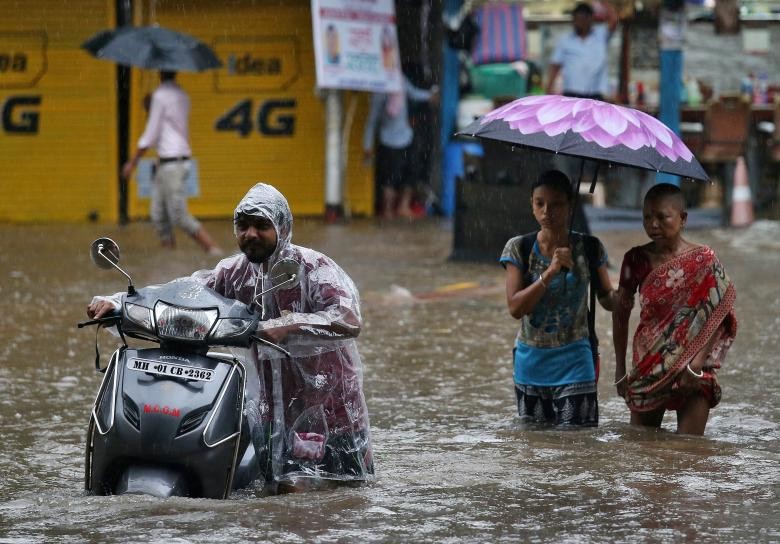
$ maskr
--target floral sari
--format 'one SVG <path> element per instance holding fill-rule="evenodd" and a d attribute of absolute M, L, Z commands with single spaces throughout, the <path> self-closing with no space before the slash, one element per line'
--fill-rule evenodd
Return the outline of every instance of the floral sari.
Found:
<path fill-rule="evenodd" d="M 661 408 L 678 409 L 684 400 L 676 391 L 676 381 L 678 376 L 703 348 L 709 351 L 703 368 L 702 391 L 714 407 L 720 401 L 720 389 L 716 374 L 736 334 L 737 322 L 734 313 L 735 289 L 713 251 L 707 246 L 698 246 L 675 257 L 651 270 L 639 286 L 641 314 L 640 321 L 633 339 L 633 368 L 628 377 L 627 403 L 632 411 L 647 412 Z"/>

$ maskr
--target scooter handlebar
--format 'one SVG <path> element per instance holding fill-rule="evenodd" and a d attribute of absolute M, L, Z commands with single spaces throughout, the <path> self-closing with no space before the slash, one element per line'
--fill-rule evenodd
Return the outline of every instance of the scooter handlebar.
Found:
<path fill-rule="evenodd" d="M 270 347 L 274 348 L 282 353 L 289 358 L 291 358 L 289 351 L 278 345 L 262 338 L 256 335 L 253 335 L 249 338 L 254 341 Z"/>
<path fill-rule="evenodd" d="M 77 323 L 77 328 L 82 328 L 88 326 L 106 324 L 114 324 L 118 322 L 121 318 L 121 314 L 118 310 L 106 317 L 103 317 L 82 322 Z"/>

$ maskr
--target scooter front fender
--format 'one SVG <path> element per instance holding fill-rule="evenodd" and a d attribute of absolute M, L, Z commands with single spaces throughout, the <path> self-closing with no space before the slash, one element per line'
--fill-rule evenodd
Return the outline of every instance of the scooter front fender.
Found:
<path fill-rule="evenodd" d="M 168 467 L 149 465 L 130 465 L 123 472 L 118 479 L 114 490 L 115 494 L 146 494 L 161 498 L 165 498 L 173 496 L 189 496 L 190 492 L 185 475 L 180 471 Z"/>

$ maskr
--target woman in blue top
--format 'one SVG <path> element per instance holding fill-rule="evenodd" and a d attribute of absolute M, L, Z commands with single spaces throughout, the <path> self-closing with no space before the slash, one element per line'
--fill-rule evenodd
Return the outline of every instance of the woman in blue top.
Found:
<path fill-rule="evenodd" d="M 500 260 L 506 271 L 506 290 L 509 313 L 521 322 L 514 350 L 514 378 L 519 414 L 522 421 L 568 426 L 596 426 L 598 422 L 596 370 L 589 337 L 588 320 L 588 287 L 591 282 L 591 270 L 595 270 L 598 300 L 605 309 L 612 312 L 615 302 L 615 294 L 606 268 L 607 258 L 606 251 L 598 239 L 574 232 L 570 237 L 568 224 L 573 198 L 572 187 L 567 175 L 555 169 L 543 173 L 533 186 L 531 203 L 534 216 L 542 229 L 537 233 L 513 238 L 507 242 Z M 586 252 L 586 247 L 596 248 Z"/>

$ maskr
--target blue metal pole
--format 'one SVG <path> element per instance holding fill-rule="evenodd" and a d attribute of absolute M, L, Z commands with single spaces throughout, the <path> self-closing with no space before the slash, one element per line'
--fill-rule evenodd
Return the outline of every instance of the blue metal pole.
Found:
<path fill-rule="evenodd" d="M 456 129 L 456 120 L 459 97 L 459 62 L 457 51 L 451 48 L 446 42 L 442 47 L 443 63 L 440 86 L 440 149 L 444 151 Z M 445 18 L 457 14 L 462 4 L 462 0 L 445 0 L 444 7 Z M 441 169 L 442 175 L 440 182 L 441 194 L 445 192 L 445 174 L 448 168 L 443 163 Z M 441 152 L 442 163 L 447 160 L 447 153 Z"/>
<path fill-rule="evenodd" d="M 680 134 L 680 101 L 682 82 L 683 51 L 679 49 L 660 49 L 660 90 L 659 119 L 679 136 Z M 669 183 L 679 186 L 680 182 L 679 176 L 659 172 L 656 176 L 656 183 Z"/>

